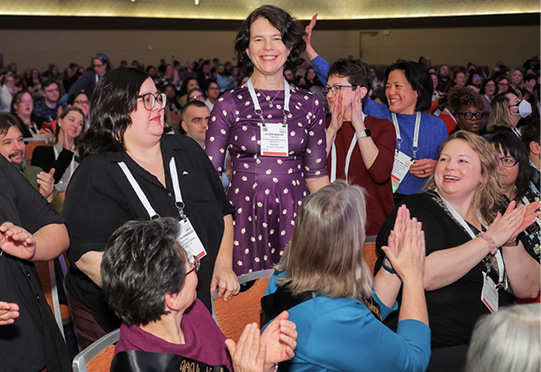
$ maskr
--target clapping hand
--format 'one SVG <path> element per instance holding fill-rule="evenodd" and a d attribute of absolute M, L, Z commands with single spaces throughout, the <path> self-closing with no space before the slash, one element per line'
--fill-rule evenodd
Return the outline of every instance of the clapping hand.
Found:
<path fill-rule="evenodd" d="M 10 222 L 5 222 L 0 227 L 0 249 L 9 254 L 15 257 L 27 260 L 31 260 L 34 256 L 36 252 L 36 242 L 32 234 L 21 227 L 17 226 Z"/>
<path fill-rule="evenodd" d="M 14 323 L 15 319 L 19 317 L 19 307 L 17 304 L 0 301 L 0 326 L 2 325 L 6 325 Z"/>

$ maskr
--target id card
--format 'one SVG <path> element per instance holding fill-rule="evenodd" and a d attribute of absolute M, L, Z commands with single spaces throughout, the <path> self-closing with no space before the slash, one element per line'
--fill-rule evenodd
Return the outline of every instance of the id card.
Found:
<path fill-rule="evenodd" d="M 393 165 L 392 174 L 391 174 L 393 194 L 397 190 L 404 177 L 405 177 L 414 161 L 411 158 L 411 157 L 402 152 L 395 153 L 395 159 Z"/>
<path fill-rule="evenodd" d="M 200 259 L 206 256 L 206 251 L 204 247 L 192 225 L 188 218 L 179 220 L 179 224 L 180 232 L 177 241 L 185 250 L 189 256 L 195 256 Z"/>
<path fill-rule="evenodd" d="M 485 305 L 491 312 L 491 313 L 495 313 L 498 309 L 498 302 L 499 294 L 496 285 L 489 275 L 482 271 L 483 277 L 483 286 L 481 296 L 481 300 Z"/>
<path fill-rule="evenodd" d="M 261 153 L 262 156 L 272 156 L 287 157 L 289 152 L 288 143 L 288 126 L 281 123 L 265 123 L 264 125 L 260 123 Z"/>

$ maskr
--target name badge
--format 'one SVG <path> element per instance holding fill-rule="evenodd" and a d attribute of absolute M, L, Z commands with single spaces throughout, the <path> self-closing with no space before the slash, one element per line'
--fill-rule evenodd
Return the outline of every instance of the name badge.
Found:
<path fill-rule="evenodd" d="M 288 141 L 288 126 L 281 123 L 267 123 L 263 124 L 259 123 L 260 129 L 260 136 L 261 140 L 260 149 L 262 156 L 272 156 L 287 157 L 289 152 Z"/>
<path fill-rule="evenodd" d="M 183 218 L 178 222 L 179 224 L 180 232 L 177 241 L 186 251 L 189 257 L 191 256 L 195 256 L 200 259 L 206 256 L 206 251 L 204 247 L 192 225 L 188 218 Z"/>
<path fill-rule="evenodd" d="M 395 152 L 395 159 L 393 165 L 392 174 L 391 174 L 393 194 L 397 190 L 404 177 L 405 177 L 414 161 L 411 158 L 411 157 L 402 152 Z"/>
<path fill-rule="evenodd" d="M 481 296 L 481 300 L 485 305 L 491 312 L 491 313 L 495 313 L 498 309 L 498 302 L 499 294 L 496 285 L 487 273 L 482 272 L 483 276 L 483 286 Z"/>

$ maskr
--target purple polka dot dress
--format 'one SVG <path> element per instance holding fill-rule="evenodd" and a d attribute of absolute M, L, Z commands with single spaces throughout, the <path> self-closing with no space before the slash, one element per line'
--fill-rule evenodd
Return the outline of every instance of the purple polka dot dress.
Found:
<path fill-rule="evenodd" d="M 237 275 L 269 268 L 279 262 L 284 250 L 290 240 L 298 209 L 302 200 L 309 194 L 305 179 L 327 176 L 326 161 L 325 117 L 322 104 L 316 96 L 307 91 L 299 89 L 291 89 L 290 112 L 287 120 L 289 136 L 289 157 L 260 156 L 260 118 L 254 111 L 253 103 L 247 87 L 239 87 L 222 95 L 216 103 L 212 112 L 206 137 L 206 152 L 220 175 L 223 169 L 225 153 L 228 149 L 232 158 L 233 176 L 227 192 L 229 200 L 235 206 L 233 269 Z M 266 122 L 271 123 L 282 123 L 283 117 L 284 91 L 255 90 Z"/>

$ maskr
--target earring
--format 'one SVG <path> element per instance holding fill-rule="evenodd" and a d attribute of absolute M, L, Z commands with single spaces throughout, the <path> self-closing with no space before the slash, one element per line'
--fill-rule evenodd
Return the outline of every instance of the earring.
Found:
<path fill-rule="evenodd" d="M 119 129 L 115 135 L 115 140 L 120 143 L 122 142 L 122 139 L 121 134 Z"/>

